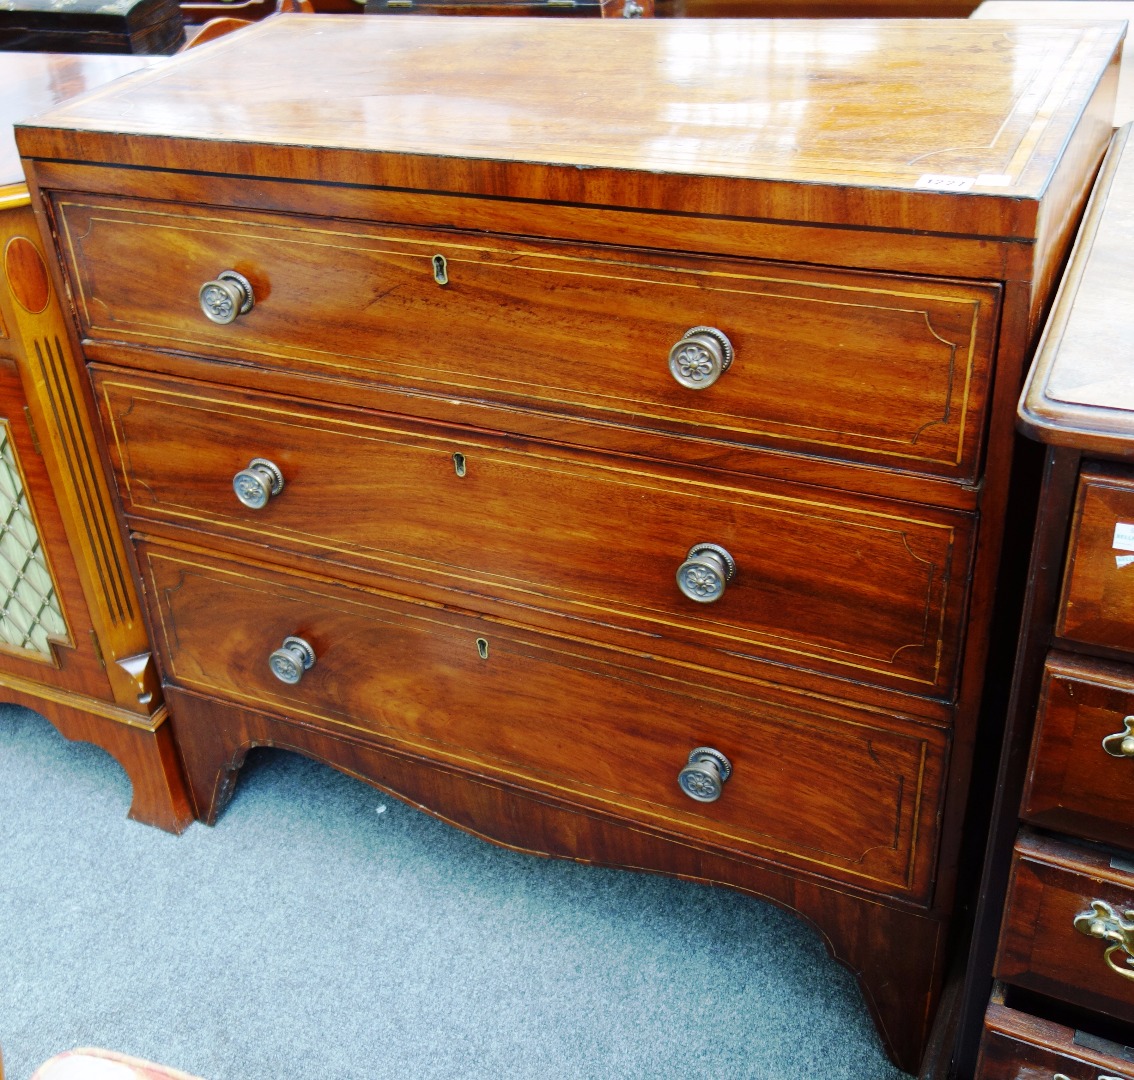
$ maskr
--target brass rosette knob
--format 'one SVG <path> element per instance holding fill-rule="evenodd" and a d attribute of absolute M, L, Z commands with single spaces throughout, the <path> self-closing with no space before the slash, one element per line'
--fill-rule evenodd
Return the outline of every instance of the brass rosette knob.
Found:
<path fill-rule="evenodd" d="M 687 558 L 678 568 L 676 578 L 679 589 L 688 598 L 701 603 L 713 603 L 723 598 L 727 584 L 734 578 L 736 571 L 736 562 L 726 549 L 713 543 L 699 543 L 690 548 Z"/>
<path fill-rule="evenodd" d="M 284 639 L 282 646 L 269 655 L 269 665 L 273 674 L 282 682 L 289 685 L 298 684 L 306 671 L 311 669 L 316 661 L 315 653 L 311 645 L 304 639 L 294 636 L 289 636 Z"/>
<path fill-rule="evenodd" d="M 715 327 L 697 326 L 687 330 L 682 338 L 670 350 L 668 363 L 670 372 L 677 382 L 688 389 L 701 390 L 713 385 L 730 366 L 734 356 L 734 349 L 727 336 Z"/>
<path fill-rule="evenodd" d="M 698 747 L 690 752 L 687 763 L 678 776 L 678 783 L 684 793 L 696 801 L 706 803 L 717 801 L 720 797 L 725 783 L 731 775 L 732 767 L 727 757 L 715 749 L 708 747 Z"/>
<path fill-rule="evenodd" d="M 239 471 L 233 478 L 233 489 L 239 501 L 248 508 L 258 510 L 266 506 L 270 499 L 280 493 L 284 486 L 284 478 L 280 469 L 268 459 L 254 458 L 246 469 Z"/>
<path fill-rule="evenodd" d="M 238 316 L 247 314 L 253 307 L 255 302 L 253 288 L 247 278 L 232 269 L 220 272 L 215 280 L 205 282 L 199 289 L 199 303 L 204 314 L 213 322 L 224 325 L 234 322 Z"/>

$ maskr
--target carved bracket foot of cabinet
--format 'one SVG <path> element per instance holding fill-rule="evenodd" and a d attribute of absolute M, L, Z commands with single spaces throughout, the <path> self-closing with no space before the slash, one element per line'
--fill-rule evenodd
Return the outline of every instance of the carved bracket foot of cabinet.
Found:
<path fill-rule="evenodd" d="M 738 889 L 795 912 L 817 928 L 834 958 L 855 974 L 889 1056 L 900 1068 L 916 1074 L 925 1047 L 942 979 L 944 924 L 934 918 L 797 878 L 760 863 L 723 857 L 628 823 L 624 824 L 463 772 L 247 710 L 219 704 L 167 686 L 166 695 L 199 819 L 212 824 L 232 795 L 238 773 L 252 746 L 272 746 L 302 753 L 367 782 L 455 826 L 510 849 L 616 867 L 645 870 Z"/>
<path fill-rule="evenodd" d="M 125 771 L 134 791 L 128 815 L 133 819 L 174 834 L 182 833 L 193 820 L 194 815 L 169 724 L 164 721 L 164 709 L 154 716 L 154 730 L 105 715 L 112 707 L 97 702 L 97 711 L 84 707 L 84 699 L 76 696 L 72 702 L 41 697 L 0 682 L 0 700 L 24 706 L 42 715 L 68 740 L 92 743 L 109 753 Z"/>

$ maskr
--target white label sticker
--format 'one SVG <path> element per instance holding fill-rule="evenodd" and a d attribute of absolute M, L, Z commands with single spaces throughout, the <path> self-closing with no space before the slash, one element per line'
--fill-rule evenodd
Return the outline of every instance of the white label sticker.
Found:
<path fill-rule="evenodd" d="M 1008 174 L 998 174 L 986 173 L 977 175 L 976 181 L 977 186 L 988 187 L 1007 187 L 1012 185 L 1012 176 Z"/>
<path fill-rule="evenodd" d="M 939 174 L 924 174 L 916 181 L 915 188 L 947 192 L 963 192 L 971 190 L 974 185 L 974 180 L 970 177 Z"/>
<path fill-rule="evenodd" d="M 1134 555 L 1123 555 L 1121 556 L 1115 556 L 1116 560 L 1117 568 L 1121 569 L 1134 563 Z"/>
<path fill-rule="evenodd" d="M 1123 551 L 1134 551 L 1134 523 L 1124 523 L 1120 522 L 1115 525 L 1113 544 L 1113 549 Z"/>

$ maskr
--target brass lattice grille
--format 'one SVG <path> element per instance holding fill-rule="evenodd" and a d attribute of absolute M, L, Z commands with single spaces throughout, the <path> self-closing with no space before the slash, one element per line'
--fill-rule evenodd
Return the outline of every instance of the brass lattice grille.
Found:
<path fill-rule="evenodd" d="M 0 420 L 0 643 L 51 659 L 50 638 L 67 640 L 67 629 L 29 504 L 6 420 Z"/>

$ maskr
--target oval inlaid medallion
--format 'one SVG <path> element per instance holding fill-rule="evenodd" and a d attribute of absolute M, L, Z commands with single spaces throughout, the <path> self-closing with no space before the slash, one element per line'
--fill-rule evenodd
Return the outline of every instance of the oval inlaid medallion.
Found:
<path fill-rule="evenodd" d="M 39 314 L 45 310 L 50 300 L 51 291 L 47 268 L 37 247 L 26 237 L 18 236 L 11 239 L 6 248 L 4 262 L 5 273 L 13 298 L 30 314 Z"/>

